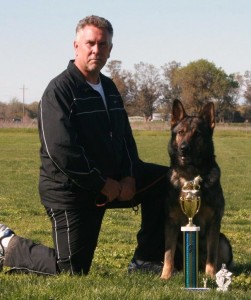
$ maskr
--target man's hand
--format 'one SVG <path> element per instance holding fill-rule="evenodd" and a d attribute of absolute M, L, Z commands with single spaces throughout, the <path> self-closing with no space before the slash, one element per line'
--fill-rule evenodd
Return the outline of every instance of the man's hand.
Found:
<path fill-rule="evenodd" d="M 134 196 L 136 192 L 136 189 L 135 178 L 131 177 L 125 177 L 120 181 L 121 191 L 119 196 L 119 200 L 122 201 L 127 201 L 131 200 Z"/>
<path fill-rule="evenodd" d="M 119 196 L 121 192 L 121 186 L 119 182 L 110 178 L 107 178 L 106 182 L 101 192 L 103 194 L 107 197 L 107 202 L 110 202 L 119 197 Z"/>

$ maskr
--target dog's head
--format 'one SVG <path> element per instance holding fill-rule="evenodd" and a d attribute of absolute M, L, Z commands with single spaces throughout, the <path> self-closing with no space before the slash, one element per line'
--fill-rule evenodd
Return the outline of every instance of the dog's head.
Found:
<path fill-rule="evenodd" d="M 214 159 L 214 150 L 212 138 L 213 132 L 215 125 L 215 117 L 214 104 L 211 102 L 206 104 L 202 109 L 198 116 L 188 116 L 182 104 L 179 100 L 175 100 L 172 107 L 171 130 L 171 134 L 172 134 L 168 149 L 172 165 L 178 167 L 195 166 L 193 167 L 199 168 L 203 164 L 210 163 L 211 159 Z"/>

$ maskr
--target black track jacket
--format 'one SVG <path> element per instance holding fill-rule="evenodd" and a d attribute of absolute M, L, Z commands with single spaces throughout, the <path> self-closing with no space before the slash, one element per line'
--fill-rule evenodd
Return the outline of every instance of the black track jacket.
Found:
<path fill-rule="evenodd" d="M 134 176 L 134 169 L 138 161 L 138 155 L 136 146 L 125 109 L 120 95 L 113 81 L 100 73 L 100 79 L 105 93 L 107 105 L 106 109 L 101 95 L 88 84 L 79 69 L 75 66 L 74 61 L 70 61 L 67 69 L 50 82 L 43 95 L 39 105 L 39 115 L 38 119 L 41 148 L 40 152 L 41 160 L 39 190 L 42 203 L 46 206 L 56 209 L 74 208 L 81 201 L 93 201 L 103 187 L 107 177 L 118 179 L 128 176 Z"/>

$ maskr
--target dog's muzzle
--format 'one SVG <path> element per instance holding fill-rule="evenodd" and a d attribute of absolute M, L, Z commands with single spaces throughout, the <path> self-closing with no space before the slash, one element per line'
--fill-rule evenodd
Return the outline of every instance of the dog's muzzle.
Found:
<path fill-rule="evenodd" d="M 179 157 L 182 163 L 186 164 L 191 162 L 191 157 L 190 155 L 191 149 L 190 145 L 186 142 L 182 142 L 179 148 Z"/>

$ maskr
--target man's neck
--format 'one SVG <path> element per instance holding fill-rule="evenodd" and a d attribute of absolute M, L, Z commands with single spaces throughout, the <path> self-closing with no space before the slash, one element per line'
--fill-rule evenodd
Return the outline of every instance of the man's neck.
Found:
<path fill-rule="evenodd" d="M 100 73 L 99 71 L 95 71 L 91 72 L 84 70 L 80 67 L 76 61 L 74 62 L 76 66 L 80 71 L 83 75 L 87 81 L 93 84 L 97 84 L 99 83 L 99 79 Z"/>
<path fill-rule="evenodd" d="M 93 84 L 98 84 L 99 82 L 99 73 L 97 74 L 91 74 L 89 73 L 85 75 L 83 74 L 86 80 L 87 81 Z"/>

